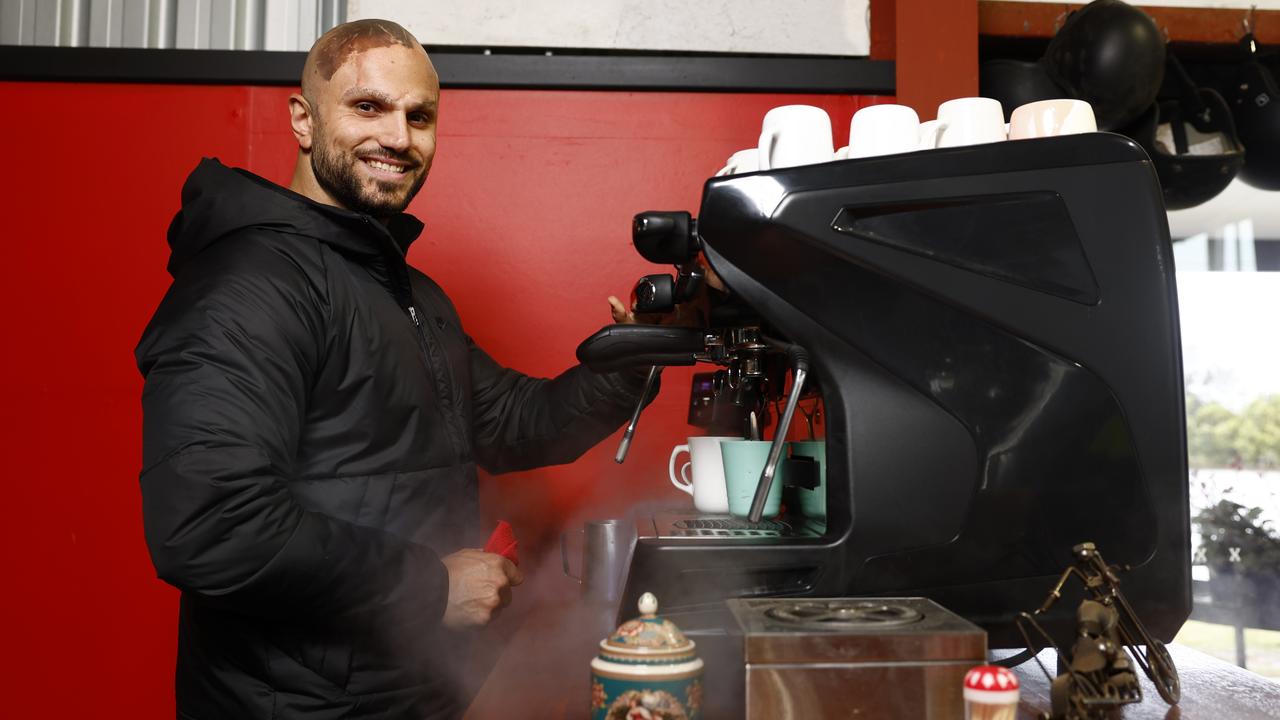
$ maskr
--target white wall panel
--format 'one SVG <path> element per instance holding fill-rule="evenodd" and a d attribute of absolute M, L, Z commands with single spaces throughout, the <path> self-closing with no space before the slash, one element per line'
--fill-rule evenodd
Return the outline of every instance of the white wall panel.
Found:
<path fill-rule="evenodd" d="M 96 0 L 90 4 L 90 45 L 98 47 L 119 47 L 121 43 L 124 8 L 122 0 Z"/>
<path fill-rule="evenodd" d="M 36 0 L 0 0 L 0 43 L 7 44 L 32 44 L 35 35 L 36 13 Z"/>
<path fill-rule="evenodd" d="M 207 48 L 222 50 L 234 49 L 235 27 L 235 0 L 210 0 L 210 9 L 208 23 L 208 35 Z"/>
<path fill-rule="evenodd" d="M 157 48 L 269 50 L 308 50 L 319 34 L 346 19 L 346 0 L 0 0 L 0 44 Z"/>
<path fill-rule="evenodd" d="M 308 50 L 318 36 L 317 29 L 317 2 L 297 2 L 297 19 L 294 30 L 293 39 L 293 49 Z"/>
<path fill-rule="evenodd" d="M 318 20 L 319 26 L 326 30 L 344 22 L 346 18 L 346 0 L 322 0 L 318 5 L 318 11 L 319 15 Z"/>
<path fill-rule="evenodd" d="M 61 4 L 55 0 L 51 2 L 47 1 L 35 3 L 35 22 L 31 43 L 37 45 L 53 45 L 57 43 L 59 36 L 59 27 L 61 23 Z"/>
<path fill-rule="evenodd" d="M 425 44 L 503 46 L 803 54 L 858 56 L 869 53 L 868 0 L 812 0 L 790 3 L 771 0 L 615 0 L 348 0 L 347 18 L 387 18 L 403 24 Z"/>
<path fill-rule="evenodd" d="M 148 0 L 117 0 L 122 5 L 120 47 L 145 48 L 150 36 L 150 25 L 151 15 Z"/>
<path fill-rule="evenodd" d="M 341 5 L 329 11 L 322 7 L 324 0 L 265 0 L 265 9 L 263 23 L 263 49 L 277 51 L 307 51 L 321 33 L 339 22 L 343 14 Z"/>
<path fill-rule="evenodd" d="M 61 0 L 61 20 L 59 30 L 59 36 L 56 44 L 71 47 L 80 47 L 89 45 L 89 0 Z"/>
<path fill-rule="evenodd" d="M 144 47 L 166 49 L 174 47 L 175 33 L 176 8 L 177 0 L 151 0 L 147 5 L 148 18 L 147 23 L 148 30 Z"/>
<path fill-rule="evenodd" d="M 175 31 L 175 47 L 182 49 L 196 49 L 201 47 L 203 29 L 207 27 L 208 4 L 206 0 L 192 0 L 188 2 L 179 2 L 176 12 Z"/>
<path fill-rule="evenodd" d="M 14 45 L 22 44 L 22 27 L 24 19 L 23 14 L 24 7 L 21 0 L 0 0 L 0 44 Z"/>
<path fill-rule="evenodd" d="M 290 3 L 284 2 L 273 2 L 267 1 L 263 21 L 263 50 L 281 51 L 295 49 L 291 47 L 292 37 L 289 31 L 292 22 Z"/>
<path fill-rule="evenodd" d="M 238 22 L 236 24 L 235 48 L 246 50 L 263 50 L 263 36 L 264 8 L 262 0 L 238 0 L 237 9 Z"/>

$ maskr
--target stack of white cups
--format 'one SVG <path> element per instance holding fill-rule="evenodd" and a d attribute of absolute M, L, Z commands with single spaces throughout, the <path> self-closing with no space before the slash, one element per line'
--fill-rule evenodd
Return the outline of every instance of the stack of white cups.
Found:
<path fill-rule="evenodd" d="M 771 109 L 764 117 L 757 147 L 735 152 L 716 175 L 720 176 L 828 162 L 834 159 L 832 125 L 829 115 L 822 108 L 806 105 L 788 105 Z"/>
<path fill-rule="evenodd" d="M 1096 119 L 1090 104 L 1084 101 L 1072 99 L 1052 99 L 1025 104 L 1015 109 L 1011 115 L 1008 133 L 1008 140 L 1030 139 L 1093 132 L 1097 131 Z"/>
<path fill-rule="evenodd" d="M 831 161 L 834 157 L 832 123 L 826 111 L 817 107 L 805 105 L 790 105 L 774 108 L 765 115 L 758 144 L 758 161 L 761 170 L 776 169 Z"/>
<path fill-rule="evenodd" d="M 821 108 L 805 105 L 790 105 L 774 108 L 765 114 L 757 147 L 736 151 L 716 175 L 724 176 L 847 159 L 856 159 L 934 149 L 1091 132 L 1098 130 L 1091 106 L 1083 101 L 1067 99 L 1046 100 L 1023 105 L 1014 110 L 1009 123 L 1005 124 L 1003 109 L 999 101 L 990 98 L 967 97 L 949 100 L 939 105 L 936 119 L 922 122 L 911 107 L 894 104 L 879 104 L 862 108 L 854 114 L 850 123 L 850 144 L 833 152 L 832 125 L 829 115 Z"/>
<path fill-rule="evenodd" d="M 951 99 L 938 106 L 937 119 L 920 124 L 920 149 L 954 147 L 1012 140 L 1030 139 L 1093 132 L 1097 130 L 1096 121 L 1091 107 L 1087 102 L 1071 99 L 1052 99 L 1025 104 L 1013 110 L 1008 124 L 1003 122 L 1003 108 L 997 100 L 978 97 Z"/>
<path fill-rule="evenodd" d="M 921 124 L 919 136 L 919 149 L 926 149 L 963 146 L 1003 141 L 1007 138 L 1003 110 L 1000 102 L 990 98 L 968 97 L 949 100 L 939 105 L 936 119 Z"/>
<path fill-rule="evenodd" d="M 855 113 L 850 124 L 850 144 L 837 151 L 837 159 L 853 159 L 909 152 L 917 149 L 920 123 L 916 111 L 908 106 L 893 104 L 881 104 L 862 108 Z"/>

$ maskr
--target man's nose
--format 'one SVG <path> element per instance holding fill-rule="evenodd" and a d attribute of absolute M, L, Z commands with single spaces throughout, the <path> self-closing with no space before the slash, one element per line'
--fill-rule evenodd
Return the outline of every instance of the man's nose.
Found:
<path fill-rule="evenodd" d="M 379 143 L 390 150 L 405 151 L 410 147 L 411 142 L 410 129 L 406 114 L 401 112 L 394 112 L 385 114 L 380 132 Z"/>

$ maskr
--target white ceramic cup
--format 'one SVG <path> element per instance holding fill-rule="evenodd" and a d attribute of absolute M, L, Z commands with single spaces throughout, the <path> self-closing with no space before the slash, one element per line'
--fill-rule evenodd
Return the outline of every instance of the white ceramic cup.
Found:
<path fill-rule="evenodd" d="M 852 159 L 909 152 L 918 150 L 920 121 L 913 107 L 894 104 L 882 104 L 862 108 L 855 113 L 850 123 L 850 145 L 845 150 L 845 157 Z"/>
<path fill-rule="evenodd" d="M 1002 107 L 999 101 L 990 98 L 969 97 L 949 100 L 939 105 L 936 125 L 930 126 L 931 136 L 922 136 L 922 144 L 931 147 L 953 147 L 1002 141 L 1007 139 Z"/>
<path fill-rule="evenodd" d="M 720 443 L 725 440 L 741 440 L 741 438 L 718 436 L 688 437 L 688 443 L 676 446 L 672 451 L 669 462 L 669 474 L 672 484 L 693 497 L 694 505 L 698 512 L 728 514 L 729 509 Z M 678 474 L 676 468 L 677 459 L 681 453 L 689 453 L 690 459 L 681 466 Z"/>
<path fill-rule="evenodd" d="M 1090 104 L 1084 101 L 1072 99 L 1051 99 L 1024 104 L 1015 109 L 1010 117 L 1009 139 L 1028 139 L 1093 132 L 1097 131 L 1096 119 Z"/>
<path fill-rule="evenodd" d="M 758 146 L 758 161 L 760 170 L 768 170 L 815 163 L 828 162 L 834 159 L 832 126 L 829 115 L 821 108 L 805 105 L 789 105 L 774 108 L 765 114 Z"/>
<path fill-rule="evenodd" d="M 757 147 L 736 151 L 731 155 L 723 168 L 717 172 L 715 176 L 724 176 L 759 171 L 759 151 Z"/>

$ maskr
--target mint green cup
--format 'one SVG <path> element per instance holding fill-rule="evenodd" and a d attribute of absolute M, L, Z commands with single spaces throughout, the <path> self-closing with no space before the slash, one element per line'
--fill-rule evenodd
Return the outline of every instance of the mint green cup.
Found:
<path fill-rule="evenodd" d="M 789 443 L 792 457 L 802 456 L 811 458 L 819 464 L 819 486 L 813 489 L 801 488 L 795 489 L 799 500 L 799 512 L 806 517 L 826 519 L 826 440 L 811 440 L 809 441 L 794 441 Z"/>
<path fill-rule="evenodd" d="M 724 468 L 730 514 L 739 517 L 747 517 L 762 472 L 766 463 L 771 445 L 771 441 L 739 440 L 724 440 L 720 444 Z M 783 467 L 780 461 L 765 504 L 764 517 L 776 516 L 780 509 L 783 480 Z"/>

